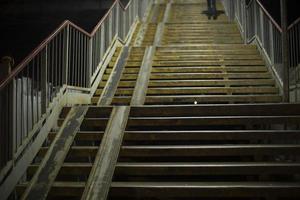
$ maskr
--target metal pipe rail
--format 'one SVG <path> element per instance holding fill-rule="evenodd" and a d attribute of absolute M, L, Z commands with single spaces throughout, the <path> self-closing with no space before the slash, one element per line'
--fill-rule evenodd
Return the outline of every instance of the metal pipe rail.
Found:
<path fill-rule="evenodd" d="M 26 145 L 35 137 L 34 134 L 29 134 L 38 123 L 46 112 L 51 109 L 51 105 L 54 99 L 59 97 L 60 91 L 67 86 L 73 86 L 83 88 L 90 88 L 96 79 L 97 75 L 101 68 L 101 64 L 112 42 L 116 37 L 125 42 L 131 28 L 134 24 L 138 17 L 141 18 L 152 1 L 146 0 L 130 0 L 125 7 L 119 0 L 115 0 L 111 7 L 105 15 L 96 26 L 90 34 L 70 21 L 66 20 L 27 57 L 26 57 L 6 79 L 0 83 L 0 183 L 4 173 L 9 169 L 22 153 L 26 149 Z"/>
<path fill-rule="evenodd" d="M 246 0 L 223 0 L 223 4 L 226 12 L 230 20 L 235 20 L 238 24 L 245 42 L 247 45 L 255 41 L 262 50 L 262 52 L 268 63 L 271 67 L 282 88 L 284 83 L 283 81 L 284 77 L 283 61 L 282 52 L 283 54 L 282 43 L 282 28 L 272 17 L 260 2 L 259 0 L 252 0 L 246 5 Z M 300 18 L 293 23 L 288 29 L 289 49 L 289 68 L 292 69 L 300 64 Z M 300 79 L 298 77 L 298 83 L 300 83 Z M 293 76 L 295 74 L 289 74 Z"/>

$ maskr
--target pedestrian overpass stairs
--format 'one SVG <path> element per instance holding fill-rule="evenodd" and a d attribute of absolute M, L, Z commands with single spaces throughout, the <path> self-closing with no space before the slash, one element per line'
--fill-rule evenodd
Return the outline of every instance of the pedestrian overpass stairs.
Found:
<path fill-rule="evenodd" d="M 153 7 L 153 12 L 148 21 L 145 25 L 147 30 L 141 42 L 137 41 L 138 46 L 131 46 L 128 53 L 129 55 L 125 60 L 125 64 L 122 74 L 118 80 L 117 88 L 112 101 L 113 105 L 129 105 L 131 101 L 133 93 L 143 61 L 148 58 L 150 64 L 149 77 L 147 81 L 145 104 L 190 104 L 196 101 L 200 103 L 246 103 L 281 102 L 281 96 L 275 81 L 258 51 L 254 45 L 244 45 L 237 25 L 233 22 L 230 22 L 224 14 L 219 10 L 219 15 L 217 20 L 209 20 L 205 13 L 206 8 L 204 4 L 178 4 L 180 3 L 167 6 L 157 5 Z M 117 61 L 120 52 L 117 50 L 112 61 L 107 69 L 103 79 L 92 101 L 96 105 L 103 91 Z M 150 56 L 146 57 L 149 49 L 149 44 L 153 49 Z M 222 4 L 218 4 L 220 10 Z M 164 16 L 160 17 L 165 10 Z"/>
<path fill-rule="evenodd" d="M 218 20 L 209 20 L 205 14 L 206 2 L 198 0 L 177 0 L 154 5 L 147 21 L 138 25 L 129 47 L 117 48 L 106 69 L 92 100 L 92 105 L 81 105 L 63 108 L 57 123 L 59 128 L 53 128 L 36 157 L 10 197 L 17 199 L 178 199 L 241 200 L 299 199 L 300 195 L 300 143 L 299 125 L 300 119 L 300 105 L 281 103 L 282 99 L 279 87 L 255 46 L 243 44 L 242 39 L 236 24 L 229 21 L 223 12 L 222 4 L 218 4 Z"/>

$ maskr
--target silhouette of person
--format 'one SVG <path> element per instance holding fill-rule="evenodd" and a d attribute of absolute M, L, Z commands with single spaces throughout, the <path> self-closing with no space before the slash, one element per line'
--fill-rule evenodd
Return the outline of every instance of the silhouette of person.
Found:
<path fill-rule="evenodd" d="M 208 12 L 208 16 L 210 20 L 212 15 L 214 20 L 215 18 L 216 20 L 217 16 L 216 1 L 217 0 L 207 0 Z"/>

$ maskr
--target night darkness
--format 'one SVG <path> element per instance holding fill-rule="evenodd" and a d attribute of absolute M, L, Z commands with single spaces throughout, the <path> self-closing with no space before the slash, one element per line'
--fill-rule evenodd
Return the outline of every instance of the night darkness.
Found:
<path fill-rule="evenodd" d="M 68 19 L 74 22 L 88 31 L 91 31 L 101 17 L 105 14 L 106 10 L 101 8 L 100 5 L 99 0 L 88 0 L 84 1 L 80 0 L 30 0 L 2 0 L 0 4 L 1 8 L 0 20 L 2 33 L 1 32 L 0 45 L 0 56 L 5 55 L 10 55 L 14 57 L 17 63 L 27 55 L 61 23 L 66 19 Z M 280 0 L 261 0 L 275 20 L 280 24 Z M 289 24 L 299 17 L 298 7 L 299 1 L 295 0 L 288 0 Z"/>

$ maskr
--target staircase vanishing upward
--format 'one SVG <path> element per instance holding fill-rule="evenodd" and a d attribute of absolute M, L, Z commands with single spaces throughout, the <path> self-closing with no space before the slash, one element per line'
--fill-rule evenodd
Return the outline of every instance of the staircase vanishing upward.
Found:
<path fill-rule="evenodd" d="M 153 5 L 147 21 L 137 25 L 129 46 L 117 48 L 108 64 L 90 105 L 67 107 L 62 110 L 57 127 L 50 132 L 44 144 L 11 195 L 12 199 L 140 199 L 147 200 L 170 199 L 181 200 L 194 199 L 225 200 L 298 200 L 300 196 L 300 136 L 299 132 L 300 114 L 300 105 L 281 103 L 282 97 L 277 83 L 255 45 L 244 45 L 237 25 L 226 17 L 222 4 L 218 2 L 218 18 L 209 20 L 207 15 L 206 0 L 173 0 Z"/>

